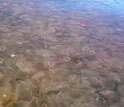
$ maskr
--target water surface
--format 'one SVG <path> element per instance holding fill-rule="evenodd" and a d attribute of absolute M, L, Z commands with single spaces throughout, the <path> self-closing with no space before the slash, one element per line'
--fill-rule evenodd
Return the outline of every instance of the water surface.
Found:
<path fill-rule="evenodd" d="M 124 38 L 124 0 L 0 0 L 0 107 L 124 107 Z"/>

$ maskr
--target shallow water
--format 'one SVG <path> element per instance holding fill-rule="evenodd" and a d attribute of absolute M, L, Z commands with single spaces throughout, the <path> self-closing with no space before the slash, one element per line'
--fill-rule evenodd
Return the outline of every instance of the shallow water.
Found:
<path fill-rule="evenodd" d="M 124 107 L 124 38 L 124 0 L 0 0 L 0 107 Z"/>

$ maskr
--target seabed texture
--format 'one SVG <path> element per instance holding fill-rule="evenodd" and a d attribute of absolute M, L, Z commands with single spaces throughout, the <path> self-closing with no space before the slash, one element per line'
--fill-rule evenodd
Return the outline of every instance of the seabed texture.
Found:
<path fill-rule="evenodd" d="M 0 0 L 0 107 L 124 107 L 124 0 L 52 0 Z"/>

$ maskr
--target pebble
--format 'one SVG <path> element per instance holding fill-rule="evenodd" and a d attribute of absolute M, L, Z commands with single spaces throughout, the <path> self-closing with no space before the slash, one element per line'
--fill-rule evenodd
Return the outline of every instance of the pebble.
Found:
<path fill-rule="evenodd" d="M 11 54 L 11 56 L 12 58 L 16 56 L 15 54 Z"/>

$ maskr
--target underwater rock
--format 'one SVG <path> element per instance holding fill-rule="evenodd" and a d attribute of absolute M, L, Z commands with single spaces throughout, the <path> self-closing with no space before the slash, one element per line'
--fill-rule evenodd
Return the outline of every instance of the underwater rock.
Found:
<path fill-rule="evenodd" d="M 93 77 L 95 78 L 90 78 L 89 80 L 91 84 L 92 87 L 98 90 L 100 90 L 104 88 L 103 81 L 104 81 L 103 78 L 99 77 Z"/>
<path fill-rule="evenodd" d="M 18 59 L 17 60 L 16 65 L 22 72 L 27 73 L 31 73 L 36 71 L 33 66 L 35 66 L 30 62 L 25 59 L 27 58 L 21 57 Z"/>
<path fill-rule="evenodd" d="M 35 74 L 31 77 L 33 80 L 39 80 L 39 79 L 44 77 L 45 75 L 45 73 L 43 72 L 39 72 Z"/>
<path fill-rule="evenodd" d="M 119 92 L 121 96 L 124 96 L 124 85 L 119 85 L 117 89 L 118 89 L 118 93 Z"/>
<path fill-rule="evenodd" d="M 81 79 L 80 88 L 88 90 L 92 90 L 93 92 L 93 88 L 91 87 L 91 83 L 88 81 L 86 77 L 81 77 Z M 77 88 L 78 88 L 78 87 L 77 86 Z"/>
<path fill-rule="evenodd" d="M 113 80 L 109 78 L 105 78 L 107 79 L 104 79 L 103 85 L 104 83 L 104 88 L 111 90 L 115 88 L 116 86 L 116 82 Z"/>

